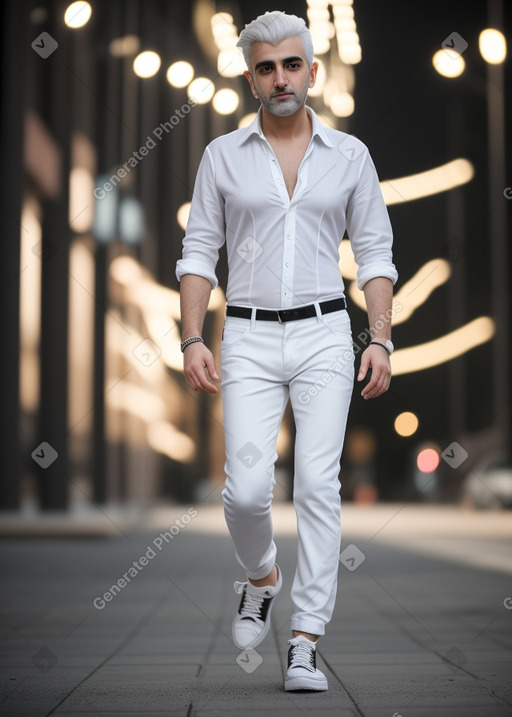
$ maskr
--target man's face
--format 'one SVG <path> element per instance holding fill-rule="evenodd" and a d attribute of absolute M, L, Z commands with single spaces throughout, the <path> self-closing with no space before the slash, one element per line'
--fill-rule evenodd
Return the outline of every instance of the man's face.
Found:
<path fill-rule="evenodd" d="M 314 85 L 318 65 L 315 61 L 310 69 L 307 64 L 306 58 L 301 39 L 297 36 L 286 39 L 275 46 L 265 42 L 255 42 L 251 49 L 251 66 L 252 72 L 244 72 L 254 96 L 259 98 L 265 109 L 270 113 L 277 116 L 288 116 L 294 114 L 305 102 L 308 89 Z"/>

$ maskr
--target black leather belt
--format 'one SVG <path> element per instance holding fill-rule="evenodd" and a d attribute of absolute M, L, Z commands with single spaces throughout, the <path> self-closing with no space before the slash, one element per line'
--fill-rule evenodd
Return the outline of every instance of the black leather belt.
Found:
<path fill-rule="evenodd" d="M 276 310 L 256 309 L 256 320 L 287 322 L 316 316 L 315 304 L 305 306 L 296 308 Z M 325 314 L 341 310 L 346 310 L 347 306 L 345 298 L 340 298 L 319 303 L 321 314 Z M 239 318 L 251 319 L 252 315 L 252 308 L 246 307 L 232 306 L 228 305 L 226 311 L 226 315 Z"/>

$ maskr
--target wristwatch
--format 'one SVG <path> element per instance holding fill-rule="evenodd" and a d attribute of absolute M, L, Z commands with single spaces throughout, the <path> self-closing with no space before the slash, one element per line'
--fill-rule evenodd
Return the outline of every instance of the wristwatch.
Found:
<path fill-rule="evenodd" d="M 387 339 L 385 343 L 377 341 L 371 341 L 369 345 L 378 345 L 383 347 L 388 353 L 390 355 L 393 353 L 394 349 L 394 345 L 391 340 Z"/>

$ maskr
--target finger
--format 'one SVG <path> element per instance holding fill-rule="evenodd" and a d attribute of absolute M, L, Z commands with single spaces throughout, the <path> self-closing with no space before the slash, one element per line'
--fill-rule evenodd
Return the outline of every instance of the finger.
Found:
<path fill-rule="evenodd" d="M 217 386 L 216 386 L 208 380 L 208 375 L 206 370 L 206 366 L 204 363 L 201 367 L 196 369 L 194 373 L 195 382 L 198 387 L 196 390 L 206 393 L 212 394 L 217 392 L 218 390 Z"/>
<path fill-rule="evenodd" d="M 371 377 L 367 384 L 364 388 L 361 393 L 365 396 L 373 393 L 381 387 L 385 381 L 386 375 L 386 371 L 381 367 L 373 365 Z"/>
<path fill-rule="evenodd" d="M 200 388 L 195 378 L 192 374 L 187 374 L 186 377 L 187 383 L 190 388 L 195 391 L 199 391 L 201 389 Z"/>
<path fill-rule="evenodd" d="M 185 374 L 186 379 L 188 385 L 192 390 L 200 392 L 205 392 L 202 385 L 194 368 L 189 368 Z"/>
<path fill-rule="evenodd" d="M 363 354 L 358 375 L 357 380 L 360 381 L 364 379 L 367 373 L 369 366 L 369 359 L 365 358 L 364 354 Z"/>
<path fill-rule="evenodd" d="M 366 399 L 374 398 L 385 393 L 388 389 L 390 384 L 391 376 L 388 371 L 383 371 L 375 375 L 376 379 L 374 383 L 372 375 L 372 379 L 362 392 L 363 397 Z"/>
<path fill-rule="evenodd" d="M 215 364 L 215 362 L 212 355 L 211 355 L 207 358 L 206 363 L 206 365 L 208 372 L 213 379 L 216 380 L 220 380 L 220 377 L 217 371 Z"/>

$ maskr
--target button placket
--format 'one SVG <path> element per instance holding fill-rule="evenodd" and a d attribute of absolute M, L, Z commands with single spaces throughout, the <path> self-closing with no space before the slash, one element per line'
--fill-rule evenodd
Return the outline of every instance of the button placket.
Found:
<path fill-rule="evenodd" d="M 292 291 L 294 272 L 295 246 L 295 231 L 296 209 L 294 206 L 290 206 L 286 214 L 284 229 L 284 234 L 281 283 L 281 304 L 283 308 L 292 306 L 293 300 L 293 295 Z"/>

